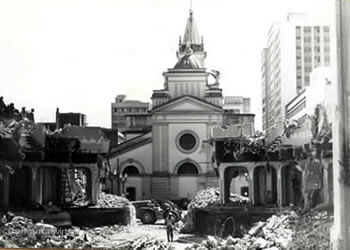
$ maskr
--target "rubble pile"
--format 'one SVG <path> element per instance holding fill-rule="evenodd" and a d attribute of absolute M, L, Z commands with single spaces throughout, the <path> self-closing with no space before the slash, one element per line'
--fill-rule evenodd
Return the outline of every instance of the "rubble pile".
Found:
<path fill-rule="evenodd" d="M 3 248 L 13 247 L 40 248 L 76 248 L 91 247 L 91 241 L 89 236 L 83 231 L 78 228 L 66 229 L 58 229 L 52 225 L 40 223 L 35 223 L 30 219 L 16 215 L 11 221 L 4 224 L 0 229 L 0 247 Z"/>
<path fill-rule="evenodd" d="M 111 194 L 107 194 L 103 192 L 101 192 L 97 204 L 93 207 L 98 208 L 121 208 L 131 204 L 129 200 L 124 197 L 119 196 Z"/>
<path fill-rule="evenodd" d="M 305 246 L 307 246 L 307 249 L 313 249 L 326 250 L 330 249 L 330 228 L 333 223 L 333 217 L 328 216 L 326 210 L 321 212 L 310 212 L 299 219 L 295 222 L 294 229 L 295 233 L 291 245 L 291 249 L 305 249 Z"/>
<path fill-rule="evenodd" d="M 114 226 L 107 226 L 91 228 L 87 228 L 85 229 L 87 233 L 91 238 L 91 243 L 93 247 L 100 248 L 114 248 L 114 246 L 115 242 L 110 239 L 112 238 L 114 234 L 119 233 L 128 228 L 128 226 L 112 225 Z"/>
<path fill-rule="evenodd" d="M 184 224 L 182 228 L 179 230 L 183 233 L 191 233 L 193 230 L 193 209 L 198 208 L 205 208 L 207 207 L 220 205 L 220 191 L 218 187 L 208 187 L 208 188 L 198 191 L 194 198 L 195 199 L 192 199 L 188 206 L 188 213 L 185 217 Z M 230 197 L 230 201 L 236 204 L 242 204 L 249 203 L 249 198 L 236 194 L 231 194 Z"/>
<path fill-rule="evenodd" d="M 278 215 L 274 215 L 264 222 L 261 221 L 257 223 L 250 229 L 248 233 L 241 238 L 234 238 L 230 236 L 225 239 L 220 238 L 216 238 L 212 236 L 208 236 L 201 244 L 194 244 L 193 246 L 186 248 L 189 250 L 195 249 L 199 250 L 208 249 L 223 249 L 234 250 L 257 249 L 275 250 L 288 248 L 293 238 L 293 232 L 292 227 L 296 219 L 298 219 L 298 215 L 294 211 Z"/>
<path fill-rule="evenodd" d="M 208 187 L 208 188 L 198 191 L 194 198 L 195 199 L 192 199 L 188 206 L 187 214 L 185 215 L 183 227 L 179 229 L 181 233 L 192 233 L 193 231 L 193 209 L 196 208 L 202 208 L 210 206 L 219 205 L 220 201 L 218 193 L 219 193 L 219 189 L 214 187 Z"/>
<path fill-rule="evenodd" d="M 161 240 L 155 238 L 148 235 L 144 235 L 133 239 L 125 240 L 121 242 L 113 245 L 113 249 L 134 250 L 149 249 L 153 249 L 162 250 L 171 249 L 171 246 L 167 243 Z"/>
<path fill-rule="evenodd" d="M 194 208 L 203 208 L 208 206 L 211 205 L 219 204 L 220 201 L 219 196 L 219 188 L 213 187 L 208 187 L 208 188 L 198 191 L 193 200 L 192 199 L 188 206 L 188 210 L 190 210 Z"/>
<path fill-rule="evenodd" d="M 208 187 L 208 188 L 198 191 L 196 195 L 193 200 L 189 203 L 188 208 L 190 210 L 194 208 L 203 208 L 205 207 L 218 205 L 220 202 L 220 191 L 218 187 Z M 250 198 L 242 196 L 238 194 L 231 193 L 230 196 L 230 201 L 234 203 L 248 203 Z"/>

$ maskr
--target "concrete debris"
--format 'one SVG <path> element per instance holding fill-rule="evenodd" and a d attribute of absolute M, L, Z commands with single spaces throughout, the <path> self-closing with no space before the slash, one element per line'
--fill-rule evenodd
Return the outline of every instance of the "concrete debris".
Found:
<path fill-rule="evenodd" d="M 230 236 L 225 239 L 217 238 L 210 236 L 200 244 L 195 244 L 187 248 L 188 250 L 197 249 L 234 249 L 238 250 L 259 249 L 271 250 L 288 249 L 318 249 L 323 250 L 330 249 L 330 228 L 333 222 L 333 218 L 328 216 L 326 212 L 311 212 L 303 216 L 299 216 L 293 211 L 289 211 L 280 214 L 271 216 L 266 222 L 258 222 L 242 238 L 234 238 Z"/>
<path fill-rule="evenodd" d="M 333 224 L 333 216 L 329 216 L 326 211 L 322 211 L 318 212 L 316 211 L 312 211 L 296 220 L 293 226 L 295 233 L 293 240 L 290 246 L 291 249 L 311 249 L 326 250 L 330 249 L 330 229 Z"/>
<path fill-rule="evenodd" d="M 259 222 L 253 227 L 249 230 L 248 234 L 252 236 L 256 236 L 262 229 L 266 224 L 266 222 L 261 222 L 261 221 Z"/>
<path fill-rule="evenodd" d="M 155 238 L 148 235 L 142 235 L 144 236 L 136 237 L 138 238 L 124 240 L 118 244 L 113 245 L 113 249 L 133 250 L 150 249 L 156 249 L 163 250 L 172 249 L 169 243 L 167 243 L 161 240 Z"/>
<path fill-rule="evenodd" d="M 203 208 L 209 206 L 214 206 L 220 204 L 220 192 L 219 188 L 215 187 L 208 187 L 208 188 L 198 191 L 193 200 L 189 203 L 188 208 L 190 210 L 194 208 Z M 233 192 L 230 196 L 230 201 L 234 202 L 235 203 L 247 203 L 249 202 L 249 198 L 242 196 L 238 194 L 233 194 Z"/>
<path fill-rule="evenodd" d="M 188 206 L 188 214 L 186 215 L 185 222 L 181 230 L 182 233 L 189 233 L 193 232 L 193 209 L 198 208 L 203 208 L 220 205 L 220 191 L 218 187 L 208 187 L 208 188 L 198 191 L 194 198 L 195 199 L 192 199 Z M 230 199 L 230 201 L 234 203 L 239 205 L 249 203 L 249 198 L 236 194 L 231 194 Z"/>
<path fill-rule="evenodd" d="M 91 228 L 83 228 L 81 229 L 77 227 L 63 228 L 57 228 L 51 225 L 42 223 L 35 223 L 30 219 L 16 215 L 11 221 L 4 224 L 0 229 L 0 248 L 17 248 L 21 247 L 30 248 L 72 248 L 77 249 L 84 248 L 101 247 L 116 248 L 115 244 L 110 239 L 112 235 L 125 229 L 125 226 L 117 226 L 119 225 Z"/>
<path fill-rule="evenodd" d="M 111 194 L 107 194 L 103 192 L 101 192 L 97 204 L 94 206 L 92 207 L 99 208 L 121 208 L 127 206 L 131 204 L 129 200 L 124 197 L 119 196 Z"/>
<path fill-rule="evenodd" d="M 198 191 L 193 200 L 192 199 L 188 206 L 188 210 L 190 210 L 194 208 L 203 208 L 208 206 L 211 205 L 219 204 L 220 201 L 219 196 L 217 193 L 219 190 L 218 188 L 212 187 L 207 187 L 209 188 Z"/>
<path fill-rule="evenodd" d="M 4 224 L 0 229 L 0 235 L 2 235 L 0 240 L 1 244 L 5 247 L 24 247 L 47 248 L 56 247 L 65 248 L 69 248 L 73 247 L 71 243 L 72 239 L 79 237 L 79 228 L 68 229 L 64 231 L 64 233 L 52 225 L 40 223 L 35 223 L 30 219 L 20 216 L 15 216 L 11 221 Z M 84 241 L 79 244 L 75 244 L 74 247 L 79 248 L 86 246 L 87 241 Z"/>
<path fill-rule="evenodd" d="M 195 249 L 235 249 L 239 250 L 258 249 L 286 249 L 292 241 L 293 237 L 293 231 L 291 228 L 293 217 L 289 212 L 284 214 L 274 215 L 265 222 L 258 222 L 249 230 L 248 234 L 246 234 L 241 238 L 234 238 L 230 236 L 225 239 L 208 236 L 207 240 L 203 241 L 199 247 L 197 245 L 187 248 L 188 250 Z"/>

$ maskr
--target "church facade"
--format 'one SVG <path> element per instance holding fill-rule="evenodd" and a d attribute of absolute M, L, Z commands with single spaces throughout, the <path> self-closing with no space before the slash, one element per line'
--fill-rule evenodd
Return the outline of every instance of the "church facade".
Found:
<path fill-rule="evenodd" d="M 192 11 L 190 11 L 183 38 L 180 38 L 177 54 L 177 62 L 173 68 L 167 70 L 164 74 L 164 87 L 160 90 L 154 90 L 152 97 L 152 109 L 150 110 L 152 129 L 149 133 L 134 138 L 121 144 L 110 153 L 109 162 L 111 167 L 115 172 L 128 174 L 125 190 L 130 200 L 148 199 L 152 198 L 177 200 L 185 198 L 192 199 L 198 190 L 210 186 L 218 186 L 219 181 L 214 171 L 213 160 L 213 148 L 206 142 L 212 135 L 213 128 L 222 125 L 224 112 L 222 90 L 219 86 L 219 71 L 212 70 L 210 71 L 205 68 L 206 51 L 204 49 L 203 39 L 199 36 Z"/>

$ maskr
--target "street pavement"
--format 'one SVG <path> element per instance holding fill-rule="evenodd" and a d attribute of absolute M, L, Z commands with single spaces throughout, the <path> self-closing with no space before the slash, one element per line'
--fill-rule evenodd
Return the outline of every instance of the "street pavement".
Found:
<path fill-rule="evenodd" d="M 147 235 L 158 239 L 167 242 L 166 230 L 165 229 L 164 220 L 159 220 L 153 225 L 145 225 L 140 222 L 135 226 L 127 227 L 121 232 L 117 232 L 110 237 L 110 241 L 121 241 L 127 239 L 139 238 L 140 236 Z M 204 238 L 190 234 L 182 234 L 178 232 L 174 232 L 174 242 L 170 244 L 176 249 L 184 249 L 189 246 L 190 246 L 194 243 L 200 243 Z"/>

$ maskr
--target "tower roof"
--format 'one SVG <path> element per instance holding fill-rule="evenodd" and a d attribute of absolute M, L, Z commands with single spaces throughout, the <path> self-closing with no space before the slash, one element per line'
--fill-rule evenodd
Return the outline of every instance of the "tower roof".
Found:
<path fill-rule="evenodd" d="M 193 12 L 194 11 L 190 10 L 189 18 L 188 18 L 187 22 L 183 39 L 183 44 L 188 44 L 186 43 L 195 44 L 201 44 L 201 42 L 197 28 L 195 21 L 193 17 Z"/>
<path fill-rule="evenodd" d="M 186 55 L 182 57 L 181 57 L 174 67 L 174 69 L 198 69 L 203 68 L 203 67 L 199 61 L 194 57 L 196 56 L 190 55 Z"/>

